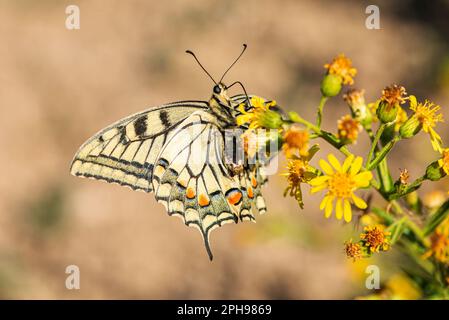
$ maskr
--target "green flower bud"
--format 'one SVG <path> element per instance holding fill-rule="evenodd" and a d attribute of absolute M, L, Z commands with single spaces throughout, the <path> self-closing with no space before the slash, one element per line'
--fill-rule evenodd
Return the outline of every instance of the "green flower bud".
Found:
<path fill-rule="evenodd" d="M 271 110 L 267 110 L 260 116 L 259 121 L 260 125 L 264 128 L 271 129 L 278 129 L 282 126 L 283 122 L 282 118 L 280 114 L 276 112 Z"/>
<path fill-rule="evenodd" d="M 446 176 L 446 174 L 443 169 L 438 162 L 439 161 L 435 161 L 429 165 L 426 169 L 426 171 L 425 178 L 432 181 L 437 181 Z"/>
<path fill-rule="evenodd" d="M 333 74 L 328 74 L 323 77 L 323 79 L 321 83 L 321 92 L 323 96 L 328 97 L 333 97 L 339 94 L 341 90 L 342 86 L 342 79 L 340 76 Z"/>
<path fill-rule="evenodd" d="M 388 123 L 394 121 L 396 118 L 400 107 L 398 103 L 391 105 L 387 102 L 385 101 L 381 101 L 377 109 L 377 115 L 379 119 L 382 123 Z"/>
<path fill-rule="evenodd" d="M 416 135 L 422 128 L 422 123 L 415 116 L 411 116 L 400 128 L 399 131 L 401 138 L 403 138 L 407 139 L 412 137 Z"/>

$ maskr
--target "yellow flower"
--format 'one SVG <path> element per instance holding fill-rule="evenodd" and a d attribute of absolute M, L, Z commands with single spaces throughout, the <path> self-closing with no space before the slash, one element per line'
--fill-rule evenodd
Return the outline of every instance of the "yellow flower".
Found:
<path fill-rule="evenodd" d="M 358 137 L 359 132 L 363 129 L 362 128 L 359 122 L 351 117 L 350 115 L 345 115 L 339 120 L 338 121 L 338 138 L 344 142 L 345 143 L 355 143 Z"/>
<path fill-rule="evenodd" d="M 396 132 L 399 132 L 400 127 L 407 121 L 408 117 L 406 111 L 401 108 L 398 109 L 398 114 L 397 114 L 395 122 L 395 126 L 394 128 Z"/>
<path fill-rule="evenodd" d="M 435 209 L 439 207 L 446 201 L 447 197 L 446 193 L 440 190 L 433 190 L 433 191 L 426 193 L 423 198 L 423 204 L 430 209 Z"/>
<path fill-rule="evenodd" d="M 352 61 L 343 54 L 341 54 L 334 58 L 332 62 L 324 65 L 324 68 L 328 69 L 328 74 L 333 74 L 341 77 L 343 84 L 347 84 L 352 85 L 354 82 L 353 78 L 357 73 L 357 69 L 352 67 Z"/>
<path fill-rule="evenodd" d="M 447 148 L 442 150 L 442 157 L 438 162 L 440 166 L 444 171 L 445 173 L 449 175 L 449 148 Z"/>
<path fill-rule="evenodd" d="M 267 101 L 262 98 L 257 96 L 253 96 L 250 100 L 251 107 L 248 111 L 244 108 L 248 105 L 245 103 L 241 103 L 238 107 L 240 114 L 236 117 L 236 122 L 238 126 L 249 124 L 249 129 L 266 128 L 272 129 L 277 128 L 282 124 L 282 120 L 280 116 L 277 112 L 270 110 L 270 107 L 276 106 L 276 101 Z"/>
<path fill-rule="evenodd" d="M 309 134 L 307 130 L 302 130 L 295 126 L 291 126 L 285 133 L 283 136 L 283 144 L 282 148 L 288 158 L 291 157 L 295 150 L 297 150 L 301 156 L 307 156 L 308 150 Z"/>
<path fill-rule="evenodd" d="M 376 111 L 378 119 L 384 124 L 392 122 L 396 120 L 400 109 L 401 109 L 400 105 L 404 103 L 406 99 L 406 92 L 404 87 L 396 85 L 392 85 L 383 89 L 381 98 L 377 107 Z"/>
<path fill-rule="evenodd" d="M 368 110 L 371 112 L 372 116 L 372 120 L 373 122 L 377 122 L 379 120 L 377 116 L 377 110 L 379 106 L 380 100 L 380 99 L 375 101 L 371 103 L 369 103 L 367 104 Z"/>
<path fill-rule="evenodd" d="M 405 87 L 394 84 L 393 85 L 385 87 L 382 91 L 381 101 L 385 101 L 389 106 L 393 106 L 397 104 L 403 104 L 407 98 L 406 96 L 406 92 Z"/>
<path fill-rule="evenodd" d="M 386 285 L 386 292 L 389 299 L 394 300 L 414 300 L 418 299 L 422 296 L 422 292 L 415 282 L 414 282 L 408 277 L 402 274 L 398 274 L 389 279 Z"/>
<path fill-rule="evenodd" d="M 360 237 L 365 246 L 368 247 L 370 253 L 382 251 L 387 251 L 390 247 L 390 241 L 389 236 L 390 238 L 391 233 L 383 230 L 383 226 L 379 225 L 375 225 L 373 226 L 368 226 L 364 228 L 364 233 L 361 234 Z"/>
<path fill-rule="evenodd" d="M 343 218 L 346 222 L 350 222 L 352 218 L 351 202 L 361 209 L 365 209 L 367 205 L 364 200 L 354 194 L 355 189 L 368 187 L 373 176 L 371 172 L 367 171 L 359 172 L 362 167 L 363 159 L 359 157 L 354 158 L 353 155 L 348 156 L 342 166 L 333 154 L 329 154 L 328 159 L 331 165 L 322 158 L 319 162 L 320 166 L 325 174 L 312 179 L 309 183 L 313 187 L 311 191 L 313 194 L 327 188 L 327 192 L 320 205 L 320 210 L 324 210 L 326 219 L 331 216 L 334 206 L 334 200 L 336 200 L 336 218 L 340 220 Z"/>
<path fill-rule="evenodd" d="M 358 259 L 362 258 L 362 248 L 359 243 L 353 243 L 351 238 L 350 240 L 345 242 L 345 252 L 348 258 L 352 258 L 354 262 Z"/>
<path fill-rule="evenodd" d="M 422 257 L 426 259 L 432 256 L 434 256 L 436 260 L 449 265 L 449 218 L 446 218 L 437 228 L 431 237 L 431 244 L 429 250 Z"/>
<path fill-rule="evenodd" d="M 308 158 L 304 157 L 296 157 L 289 161 L 287 165 L 287 172 L 282 174 L 282 175 L 287 177 L 288 182 L 288 186 L 284 192 L 284 197 L 288 194 L 293 197 L 297 200 L 300 207 L 303 208 L 304 204 L 302 198 L 301 183 L 305 183 L 309 182 L 312 178 L 316 176 L 314 172 L 314 168 L 308 164 Z"/>
<path fill-rule="evenodd" d="M 366 226 L 378 223 L 380 223 L 381 219 L 375 214 L 371 212 L 369 213 L 364 214 L 359 218 L 359 222 L 361 226 Z"/>
<path fill-rule="evenodd" d="M 410 109 L 414 111 L 414 117 L 421 123 L 423 131 L 429 134 L 432 146 L 435 151 L 442 152 L 442 140 L 438 133 L 433 129 L 438 122 L 443 122 L 443 118 L 442 114 L 436 112 L 440 111 L 440 106 L 426 100 L 424 103 L 418 103 L 415 96 L 409 96 L 410 104 Z"/>

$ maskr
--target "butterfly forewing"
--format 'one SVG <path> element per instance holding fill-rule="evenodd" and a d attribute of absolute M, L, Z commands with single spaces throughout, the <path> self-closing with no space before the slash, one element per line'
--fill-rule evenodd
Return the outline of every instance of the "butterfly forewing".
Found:
<path fill-rule="evenodd" d="M 168 136 L 177 125 L 195 111 L 207 108 L 207 103 L 198 101 L 184 101 L 165 105 L 141 112 L 123 119 L 102 130 L 83 144 L 72 161 L 71 171 L 73 175 L 97 179 L 130 187 L 135 190 L 140 190 L 148 192 L 152 191 L 151 179 L 155 161 Z"/>

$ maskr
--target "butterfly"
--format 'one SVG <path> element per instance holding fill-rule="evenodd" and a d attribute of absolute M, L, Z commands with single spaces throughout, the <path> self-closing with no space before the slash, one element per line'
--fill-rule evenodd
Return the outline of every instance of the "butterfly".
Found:
<path fill-rule="evenodd" d="M 229 161 L 225 151 L 226 130 L 237 128 L 236 119 L 242 107 L 246 110 L 252 109 L 251 100 L 259 97 L 247 94 L 240 81 L 227 87 L 222 81 L 224 76 L 246 50 L 245 44 L 243 51 L 223 75 L 218 83 L 214 80 L 191 51 L 186 51 L 191 54 L 215 84 L 211 98 L 207 101 L 183 101 L 165 104 L 131 115 L 112 124 L 100 131 L 85 142 L 74 156 L 70 170 L 73 175 L 106 181 L 149 193 L 153 192 L 157 201 L 163 204 L 170 216 L 179 216 L 187 226 L 196 228 L 201 232 L 210 261 L 213 257 L 209 241 L 210 232 L 214 229 L 228 223 L 255 219 L 253 214 L 254 208 L 261 214 L 266 212 L 265 201 L 261 193 L 261 188 L 267 180 L 263 165 L 256 160 L 254 163 Z M 228 98 L 227 90 L 235 84 L 240 84 L 245 93 Z M 245 125 L 239 128 L 246 131 Z"/>

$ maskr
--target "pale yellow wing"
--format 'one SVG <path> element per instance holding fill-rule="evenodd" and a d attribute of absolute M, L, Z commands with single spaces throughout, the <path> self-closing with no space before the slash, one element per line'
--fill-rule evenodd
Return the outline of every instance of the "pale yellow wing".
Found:
<path fill-rule="evenodd" d="M 71 173 L 76 176 L 98 179 L 147 192 L 152 192 L 152 176 L 154 164 L 160 151 L 174 129 L 193 112 L 208 108 L 207 102 L 197 101 L 182 101 L 149 109 L 122 119 L 97 133 L 83 144 L 75 155 L 71 165 Z"/>

